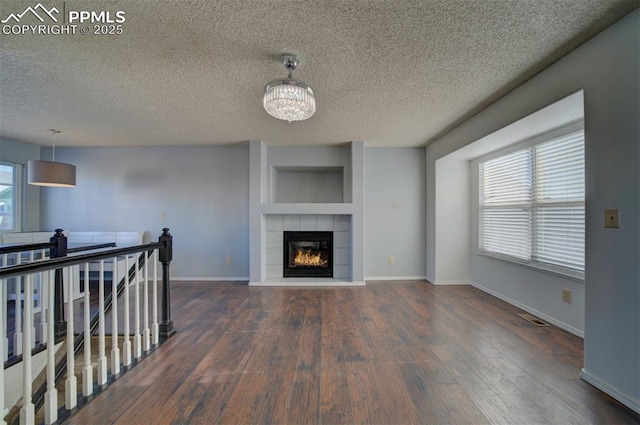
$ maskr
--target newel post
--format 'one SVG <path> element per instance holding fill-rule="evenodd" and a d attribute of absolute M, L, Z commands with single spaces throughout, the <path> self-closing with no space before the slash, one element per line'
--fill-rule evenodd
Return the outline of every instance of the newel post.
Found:
<path fill-rule="evenodd" d="M 166 339 L 172 336 L 175 332 L 171 319 L 170 310 L 170 277 L 169 270 L 172 259 L 172 237 L 169 232 L 169 228 L 163 228 L 163 233 L 159 238 L 159 242 L 165 245 L 159 249 L 159 260 L 162 265 L 162 320 L 159 326 L 159 333 L 160 339 Z"/>
<path fill-rule="evenodd" d="M 58 340 L 66 335 L 66 329 L 67 325 L 64 314 L 64 307 L 63 272 L 62 268 L 57 268 L 55 272 L 54 299 L 54 325 L 55 339 Z M 55 235 L 49 239 L 53 245 L 50 249 L 50 258 L 67 257 L 67 238 L 63 233 L 63 229 L 55 229 Z"/>

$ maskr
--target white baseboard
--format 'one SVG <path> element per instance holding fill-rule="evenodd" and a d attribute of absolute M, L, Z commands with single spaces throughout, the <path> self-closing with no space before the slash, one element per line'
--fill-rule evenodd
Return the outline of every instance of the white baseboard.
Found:
<path fill-rule="evenodd" d="M 470 285 L 472 284 L 471 281 L 436 281 L 434 282 L 430 282 L 434 285 Z"/>
<path fill-rule="evenodd" d="M 584 339 L 584 331 L 578 329 L 552 317 L 540 312 L 533 308 L 510 298 L 496 291 L 472 281 L 469 283 L 474 287 L 521 309 L 562 329 L 579 337 Z"/>
<path fill-rule="evenodd" d="M 371 276 L 369 277 L 365 277 L 365 281 L 397 281 L 418 280 L 426 280 L 426 276 Z"/>
<path fill-rule="evenodd" d="M 195 282 L 198 281 L 238 281 L 249 281 L 249 276 L 237 277 L 173 277 L 172 275 L 171 280 L 174 281 Z"/>
<path fill-rule="evenodd" d="M 249 282 L 249 286 L 264 287 L 344 287 L 365 286 L 365 281 L 351 281 L 335 279 L 313 278 L 296 280 L 288 278 L 286 279 L 270 279 L 260 282 Z"/>
<path fill-rule="evenodd" d="M 580 378 L 617 400 L 637 413 L 640 413 L 640 401 L 632 399 L 631 397 L 624 393 L 619 391 L 614 387 L 608 383 L 591 374 L 584 369 L 581 369 Z"/>

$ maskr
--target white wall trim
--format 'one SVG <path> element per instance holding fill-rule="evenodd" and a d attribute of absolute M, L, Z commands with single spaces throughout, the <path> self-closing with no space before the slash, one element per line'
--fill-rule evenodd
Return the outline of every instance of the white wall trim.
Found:
<path fill-rule="evenodd" d="M 361 287 L 366 285 L 364 281 L 355 281 L 333 280 L 318 278 L 311 278 L 306 281 L 302 280 L 276 279 L 270 280 L 270 279 L 260 282 L 249 282 L 249 286 L 264 287 L 353 287 L 357 286 Z M 317 279 L 317 281 L 313 281 L 313 279 Z"/>
<path fill-rule="evenodd" d="M 425 276 L 372 276 L 366 277 L 365 275 L 365 281 L 396 281 L 419 280 L 427 280 Z"/>
<path fill-rule="evenodd" d="M 434 285 L 470 285 L 473 283 L 470 281 L 457 281 L 439 280 L 441 281 L 430 282 Z"/>
<path fill-rule="evenodd" d="M 617 400 L 637 413 L 640 413 L 640 401 L 633 399 L 628 395 L 619 391 L 611 385 L 588 372 L 583 368 L 580 374 L 580 378 Z"/>
<path fill-rule="evenodd" d="M 172 276 L 170 280 L 173 281 L 196 282 L 199 281 L 249 281 L 249 276 L 235 277 L 174 277 Z"/>
<path fill-rule="evenodd" d="M 536 310 L 533 308 L 510 298 L 496 291 L 472 281 L 469 283 L 474 287 L 519 308 L 564 330 L 583 339 L 584 339 L 584 331 L 576 328 L 554 318 Z"/>

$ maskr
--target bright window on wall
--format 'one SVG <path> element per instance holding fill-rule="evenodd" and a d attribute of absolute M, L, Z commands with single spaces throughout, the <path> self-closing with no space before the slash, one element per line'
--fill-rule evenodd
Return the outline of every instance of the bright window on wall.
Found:
<path fill-rule="evenodd" d="M 0 232 L 14 231 L 20 229 L 20 181 L 21 169 L 20 165 L 0 162 Z"/>
<path fill-rule="evenodd" d="M 584 277 L 585 230 L 584 131 L 578 130 L 563 134 L 533 145 L 479 163 L 479 183 L 480 205 L 479 212 L 480 252 L 577 277 Z"/>

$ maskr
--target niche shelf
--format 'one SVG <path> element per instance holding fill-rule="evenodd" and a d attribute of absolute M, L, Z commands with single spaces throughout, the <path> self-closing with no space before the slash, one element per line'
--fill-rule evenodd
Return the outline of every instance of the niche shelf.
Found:
<path fill-rule="evenodd" d="M 273 166 L 271 170 L 271 204 L 345 204 L 345 191 L 344 166 L 320 166 L 316 167 L 304 166 Z"/>

